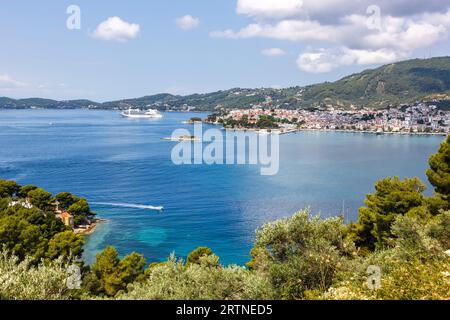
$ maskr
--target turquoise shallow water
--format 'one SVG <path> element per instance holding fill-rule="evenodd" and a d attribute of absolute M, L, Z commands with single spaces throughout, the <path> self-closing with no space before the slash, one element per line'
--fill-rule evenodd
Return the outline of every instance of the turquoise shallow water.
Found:
<path fill-rule="evenodd" d="M 374 183 L 384 176 L 419 176 L 424 182 L 428 156 L 436 151 L 443 137 L 433 136 L 400 136 L 345 133 L 306 132 L 280 136 L 280 170 L 276 176 L 261 176 L 259 166 L 241 165 L 203 165 L 175 166 L 170 159 L 171 151 L 175 143 L 161 140 L 178 128 L 193 129 L 181 122 L 195 115 L 183 113 L 166 113 L 162 120 L 128 120 L 111 111 L 66 110 L 25 110 L 21 111 L 0 111 L 0 177 L 17 180 L 20 184 L 37 184 L 52 192 L 69 191 L 87 198 L 96 212 L 109 221 L 99 225 L 96 232 L 87 239 L 85 259 L 90 263 L 97 252 L 109 244 L 116 246 L 122 255 L 135 251 L 144 254 L 149 262 L 163 260 L 172 252 L 183 256 L 200 245 L 209 246 L 220 256 L 223 263 L 245 263 L 254 238 L 254 230 L 266 222 L 289 215 L 309 205 L 313 211 L 329 217 L 341 213 L 344 201 L 348 219 L 356 218 L 357 210 L 363 203 L 366 194 L 372 192 Z M 161 213 L 134 205 L 164 206 L 165 210 Z"/>

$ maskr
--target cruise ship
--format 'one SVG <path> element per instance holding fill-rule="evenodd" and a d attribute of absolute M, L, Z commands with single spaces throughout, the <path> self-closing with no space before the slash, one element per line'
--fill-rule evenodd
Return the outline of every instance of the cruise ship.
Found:
<path fill-rule="evenodd" d="M 158 111 L 154 109 L 144 110 L 130 108 L 127 110 L 120 113 L 123 117 L 139 119 L 162 118 L 162 116 Z"/>

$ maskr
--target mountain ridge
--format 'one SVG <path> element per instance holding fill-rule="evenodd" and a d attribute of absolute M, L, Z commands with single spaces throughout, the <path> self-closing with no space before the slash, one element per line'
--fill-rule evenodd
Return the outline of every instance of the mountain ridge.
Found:
<path fill-rule="evenodd" d="M 86 99 L 68 100 L 58 100 L 38 98 L 14 99 L 0 96 L 0 108 L 14 109 L 37 108 L 69 109 L 78 108 L 107 109 L 122 109 L 130 107 L 147 108 L 156 108 L 163 111 L 172 110 L 186 110 L 209 111 L 225 108 L 248 108 L 256 106 L 275 108 L 314 108 L 321 107 L 360 108 L 366 107 L 375 108 L 381 108 L 420 101 L 433 101 L 445 107 L 450 107 L 450 56 L 425 59 L 413 59 L 389 64 L 349 75 L 337 81 L 285 88 L 281 89 L 267 88 L 252 89 L 248 88 L 236 88 L 201 94 L 193 94 L 184 96 L 165 93 L 144 96 L 139 98 L 125 99 L 100 103 Z"/>

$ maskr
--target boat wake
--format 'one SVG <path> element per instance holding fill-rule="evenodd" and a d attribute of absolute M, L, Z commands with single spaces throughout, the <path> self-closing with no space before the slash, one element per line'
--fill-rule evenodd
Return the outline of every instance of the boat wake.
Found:
<path fill-rule="evenodd" d="M 131 208 L 147 210 L 161 211 L 165 210 L 163 206 L 158 206 L 146 205 L 138 204 L 118 203 L 98 202 L 93 202 L 92 204 L 96 205 L 100 205 L 114 207 L 120 207 Z"/>

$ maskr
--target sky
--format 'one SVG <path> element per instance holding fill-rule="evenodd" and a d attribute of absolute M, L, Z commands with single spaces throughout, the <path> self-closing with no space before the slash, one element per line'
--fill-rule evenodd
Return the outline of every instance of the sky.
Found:
<path fill-rule="evenodd" d="M 128 1 L 110 0 L 32 1 L 17 0 L 0 3 L 0 95 L 15 98 L 40 97 L 62 100 L 83 98 L 101 102 L 161 93 L 181 94 L 202 93 L 239 87 L 251 88 L 300 86 L 327 81 L 333 81 L 352 73 L 406 59 L 450 55 L 450 0 L 262 0 L 142 0 Z"/>

